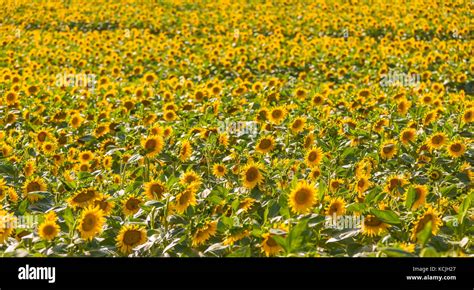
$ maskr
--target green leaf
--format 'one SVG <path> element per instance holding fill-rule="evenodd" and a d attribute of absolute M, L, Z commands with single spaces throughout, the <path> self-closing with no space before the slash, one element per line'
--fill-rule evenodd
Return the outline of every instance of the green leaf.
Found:
<path fill-rule="evenodd" d="M 23 200 L 20 204 L 18 208 L 18 211 L 19 215 L 23 215 L 25 212 L 28 206 L 28 200 L 26 199 L 24 200 Z"/>
<path fill-rule="evenodd" d="M 421 243 L 423 245 L 427 244 L 426 243 L 429 239 L 431 237 L 432 223 L 433 222 L 429 221 L 428 222 L 421 231 L 417 233 L 417 241 Z"/>
<path fill-rule="evenodd" d="M 422 250 L 420 254 L 421 257 L 439 257 L 439 255 L 435 248 L 431 247 L 427 247 Z"/>
<path fill-rule="evenodd" d="M 63 217 L 67 226 L 68 226 L 69 231 L 72 231 L 74 226 L 74 217 L 71 209 L 70 208 L 66 208 L 63 214 Z"/>
<path fill-rule="evenodd" d="M 379 219 L 384 222 L 390 224 L 400 224 L 401 222 L 399 218 L 393 211 L 387 210 L 382 210 L 372 209 L 371 212 L 374 215 Z"/>
<path fill-rule="evenodd" d="M 299 248 L 303 243 L 305 237 L 304 232 L 307 228 L 308 221 L 307 219 L 301 221 L 295 226 L 292 228 L 288 236 L 288 240 L 289 248 L 290 252 L 293 252 Z"/>
<path fill-rule="evenodd" d="M 416 198 L 416 190 L 412 187 L 410 187 L 407 193 L 407 196 L 405 204 L 408 209 L 411 209 L 414 202 L 415 202 Z"/>
<path fill-rule="evenodd" d="M 414 257 L 414 255 L 410 253 L 400 249 L 396 248 L 384 248 L 386 249 L 382 249 L 382 252 L 386 254 L 389 257 Z"/>
<path fill-rule="evenodd" d="M 286 252 L 288 252 L 288 240 L 282 236 L 276 235 L 272 235 L 271 238 L 275 240 L 276 243 L 283 247 Z"/>
<path fill-rule="evenodd" d="M 324 195 L 327 189 L 326 185 L 324 181 L 320 181 L 318 191 L 318 198 L 319 200 L 323 200 Z"/>
<path fill-rule="evenodd" d="M 366 208 L 366 204 L 364 203 L 352 203 L 347 206 L 347 211 L 352 212 L 361 212 L 365 210 Z"/>
<path fill-rule="evenodd" d="M 461 205 L 459 209 L 458 216 L 458 220 L 461 225 L 467 213 L 467 212 L 471 206 L 472 200 L 472 194 L 468 194 L 470 195 L 466 196 Z"/>
<path fill-rule="evenodd" d="M 233 252 L 226 256 L 229 257 L 250 257 L 251 255 L 251 250 L 249 246 L 244 246 L 246 247 L 242 247 Z"/>

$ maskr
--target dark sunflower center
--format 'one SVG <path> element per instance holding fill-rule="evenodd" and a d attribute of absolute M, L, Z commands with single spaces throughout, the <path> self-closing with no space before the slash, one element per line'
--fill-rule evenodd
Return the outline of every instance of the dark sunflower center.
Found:
<path fill-rule="evenodd" d="M 308 155 L 308 160 L 312 162 L 316 160 L 318 155 L 317 152 L 313 151 Z"/>
<path fill-rule="evenodd" d="M 75 202 L 81 203 L 86 202 L 90 200 L 95 197 L 95 192 L 92 190 L 87 190 L 82 192 L 81 192 L 74 197 L 73 200 Z"/>
<path fill-rule="evenodd" d="M 30 192 L 40 191 L 41 190 L 41 186 L 38 182 L 34 181 L 34 182 L 29 183 L 27 187 L 27 191 Z"/>
<path fill-rule="evenodd" d="M 258 175 L 259 174 L 258 169 L 251 167 L 253 168 L 249 168 L 246 173 L 246 177 L 247 181 L 253 181 L 257 179 Z"/>
<path fill-rule="evenodd" d="M 451 150 L 455 152 L 460 152 L 462 147 L 461 145 L 456 143 L 457 144 L 453 144 L 451 147 Z"/>
<path fill-rule="evenodd" d="M 272 144 L 270 140 L 268 139 L 263 139 L 262 141 L 261 139 L 260 146 L 258 146 L 262 149 L 266 149 L 270 148 L 271 144 Z"/>
<path fill-rule="evenodd" d="M 130 198 L 127 202 L 126 205 L 127 209 L 132 210 L 137 210 L 140 202 L 139 200 L 134 198 Z"/>
<path fill-rule="evenodd" d="M 443 142 L 443 137 L 439 135 L 437 135 L 433 137 L 432 140 L 433 144 L 439 145 L 440 144 Z"/>
<path fill-rule="evenodd" d="M 282 113 L 280 110 L 275 110 L 273 111 L 272 112 L 272 117 L 277 119 L 281 117 Z"/>
<path fill-rule="evenodd" d="M 45 141 L 46 137 L 47 137 L 47 133 L 45 132 L 40 132 L 38 135 L 38 140 L 42 142 Z"/>
<path fill-rule="evenodd" d="M 127 245 L 133 245 L 139 242 L 141 237 L 141 235 L 140 231 L 136 230 L 127 230 L 129 231 L 125 232 L 123 239 L 123 242 Z"/>
<path fill-rule="evenodd" d="M 388 154 L 392 152 L 394 148 L 394 145 L 392 144 L 387 144 L 389 145 L 385 145 L 383 148 L 383 152 L 386 154 Z"/>
<path fill-rule="evenodd" d="M 146 140 L 145 147 L 148 150 L 153 150 L 156 146 L 157 145 L 156 140 L 152 139 L 147 141 Z"/>
<path fill-rule="evenodd" d="M 55 232 L 55 227 L 51 225 L 48 225 L 43 228 L 43 232 L 44 234 L 49 236 L 50 235 L 54 234 Z"/>
<path fill-rule="evenodd" d="M 158 195 L 158 196 L 162 194 L 163 192 L 163 187 L 159 184 L 153 184 L 150 189 L 151 189 L 151 191 L 154 195 Z"/>
<path fill-rule="evenodd" d="M 268 237 L 267 242 L 266 242 L 269 247 L 274 247 L 278 246 L 278 245 L 275 240 L 271 237 Z"/>
<path fill-rule="evenodd" d="M 91 230 L 95 227 L 96 223 L 96 219 L 95 218 L 91 213 L 84 218 L 82 225 L 82 229 L 85 231 L 89 231 Z"/>
<path fill-rule="evenodd" d="M 295 195 L 295 200 L 297 204 L 306 204 L 309 200 L 310 196 L 310 192 L 306 189 L 301 189 L 297 191 Z"/>
<path fill-rule="evenodd" d="M 371 216 L 364 218 L 364 225 L 367 226 L 375 227 L 381 225 L 382 223 L 382 221 L 381 221 L 375 217 L 369 217 Z"/>

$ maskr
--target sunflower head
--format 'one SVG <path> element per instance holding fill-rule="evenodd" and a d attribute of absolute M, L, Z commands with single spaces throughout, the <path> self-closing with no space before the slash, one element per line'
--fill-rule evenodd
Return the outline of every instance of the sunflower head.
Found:
<path fill-rule="evenodd" d="M 385 141 L 380 147 L 380 154 L 382 158 L 386 159 L 390 159 L 394 157 L 397 151 L 397 146 L 396 142 L 392 140 L 387 140 L 389 141 Z"/>
<path fill-rule="evenodd" d="M 249 188 L 247 189 L 252 189 L 263 181 L 264 177 L 260 171 L 261 170 L 263 166 L 259 163 L 255 163 L 251 160 L 242 170 L 242 174 L 241 172 L 244 187 Z"/>
<path fill-rule="evenodd" d="M 133 249 L 140 245 L 144 244 L 147 239 L 147 234 L 144 228 L 138 225 L 133 224 L 123 225 L 116 239 L 116 245 L 119 250 L 124 254 L 130 254 Z"/>
<path fill-rule="evenodd" d="M 166 188 L 164 183 L 160 181 L 149 181 L 144 184 L 145 194 L 149 200 L 159 200 L 163 198 L 165 191 L 166 193 Z"/>
<path fill-rule="evenodd" d="M 306 164 L 310 167 L 312 167 L 316 166 L 320 164 L 322 160 L 324 155 L 322 149 L 318 147 L 314 147 L 309 150 L 308 150 L 306 154 L 305 159 Z"/>
<path fill-rule="evenodd" d="M 262 235 L 263 240 L 261 246 L 263 251 L 267 257 L 276 255 L 282 251 L 284 249 L 274 240 L 271 233 L 267 233 Z"/>
<path fill-rule="evenodd" d="M 217 163 L 213 165 L 213 175 L 219 178 L 224 177 L 227 171 L 227 169 L 224 164 L 220 163 Z"/>
<path fill-rule="evenodd" d="M 371 236 L 379 236 L 385 233 L 389 225 L 383 222 L 375 216 L 370 214 L 369 214 L 364 217 L 362 225 L 362 232 L 364 235 Z"/>
<path fill-rule="evenodd" d="M 267 137 L 262 137 L 257 143 L 256 147 L 256 151 L 264 154 L 269 152 L 272 151 L 275 145 L 275 141 L 273 137 L 271 136 L 265 136 Z"/>
<path fill-rule="evenodd" d="M 425 228 L 430 221 L 431 223 L 431 231 L 432 235 L 436 235 L 440 228 L 442 224 L 442 219 L 441 221 L 440 214 L 432 207 L 430 206 L 429 205 L 414 223 L 411 237 L 413 241 L 416 241 L 418 237 L 417 237 L 420 232 Z"/>
<path fill-rule="evenodd" d="M 78 226 L 78 230 L 80 233 L 82 238 L 87 240 L 91 240 L 97 235 L 102 232 L 103 226 L 105 223 L 105 219 L 103 215 L 103 211 L 96 207 L 89 207 L 84 209 L 79 220 Z"/>
<path fill-rule="evenodd" d="M 303 181 L 298 182 L 296 186 L 291 192 L 288 198 L 288 203 L 293 212 L 298 213 L 309 213 L 316 203 L 316 190 L 314 184 Z"/>

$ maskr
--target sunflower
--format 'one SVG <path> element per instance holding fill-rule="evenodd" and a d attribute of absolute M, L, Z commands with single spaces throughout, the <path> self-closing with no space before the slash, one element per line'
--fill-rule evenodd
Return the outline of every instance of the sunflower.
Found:
<path fill-rule="evenodd" d="M 366 190 L 370 188 L 372 184 L 370 181 L 368 176 L 364 175 L 362 175 L 357 178 L 355 182 L 355 190 L 360 194 L 364 193 Z"/>
<path fill-rule="evenodd" d="M 18 97 L 15 91 L 10 91 L 5 94 L 5 99 L 7 106 L 15 106 L 18 102 Z"/>
<path fill-rule="evenodd" d="M 220 163 L 217 163 L 213 165 L 213 175 L 219 178 L 220 178 L 226 175 L 227 169 L 224 164 Z"/>
<path fill-rule="evenodd" d="M 330 192 L 336 192 L 345 186 L 345 181 L 342 179 L 338 178 L 334 178 L 329 181 L 329 188 Z"/>
<path fill-rule="evenodd" d="M 15 217 L 11 214 L 4 210 L 0 210 L 0 244 L 4 244 L 7 239 L 12 235 L 15 229 L 14 227 L 15 223 Z"/>
<path fill-rule="evenodd" d="M 323 158 L 324 154 L 321 148 L 317 147 L 314 147 L 309 150 L 308 150 L 306 154 L 305 159 L 306 164 L 310 167 L 312 167 L 316 166 L 320 164 Z"/>
<path fill-rule="evenodd" d="M 273 150 L 275 145 L 275 141 L 273 137 L 271 136 L 265 136 L 267 137 L 262 137 L 258 142 L 256 146 L 256 151 L 257 151 L 264 154 L 269 152 Z"/>
<path fill-rule="evenodd" d="M 134 224 L 129 224 L 121 227 L 120 231 L 116 238 L 116 245 L 119 250 L 124 254 L 128 254 L 136 247 L 145 243 L 147 239 L 147 234 L 144 228 L 138 225 Z"/>
<path fill-rule="evenodd" d="M 465 152 L 466 151 L 466 147 L 462 142 L 458 141 L 454 141 L 450 143 L 447 148 L 448 155 L 454 158 L 458 158 L 462 156 Z"/>
<path fill-rule="evenodd" d="M 23 171 L 26 177 L 30 177 L 35 171 L 36 167 L 35 161 L 34 160 L 31 160 L 27 161 L 23 169 Z"/>
<path fill-rule="evenodd" d="M 52 137 L 52 135 L 48 129 L 41 129 L 35 134 L 35 138 L 38 143 L 42 143 L 46 141 L 47 139 Z"/>
<path fill-rule="evenodd" d="M 69 123 L 74 129 L 76 129 L 80 127 L 84 120 L 80 114 L 75 114 L 71 116 Z"/>
<path fill-rule="evenodd" d="M 315 106 L 319 106 L 323 104 L 325 100 L 325 97 L 323 95 L 319 94 L 315 94 L 312 99 L 312 104 Z"/>
<path fill-rule="evenodd" d="M 255 163 L 252 161 L 243 167 L 243 168 L 241 173 L 244 187 L 249 188 L 247 189 L 252 189 L 256 186 L 262 182 L 263 182 L 264 178 L 260 170 L 262 170 L 263 166 L 259 163 Z"/>
<path fill-rule="evenodd" d="M 303 180 L 304 181 L 299 181 L 295 188 L 291 192 L 288 198 L 288 203 L 291 209 L 296 213 L 306 213 L 310 211 L 316 203 L 316 191 L 313 184 L 307 182 Z"/>
<path fill-rule="evenodd" d="M 388 193 L 396 195 L 403 193 L 405 185 L 408 183 L 405 177 L 403 176 L 392 175 L 387 178 L 387 180 L 386 184 L 384 188 L 385 192 Z"/>
<path fill-rule="evenodd" d="M 45 141 L 47 142 L 44 142 L 41 148 L 45 154 L 51 156 L 49 155 L 53 154 L 57 147 L 57 145 L 53 142 Z"/>
<path fill-rule="evenodd" d="M 101 123 L 103 124 L 98 124 L 94 131 L 94 136 L 98 138 L 99 138 L 106 135 L 106 134 L 110 132 L 110 124 L 108 123 Z"/>
<path fill-rule="evenodd" d="M 228 235 L 223 242 L 224 245 L 233 245 L 237 242 L 248 236 L 249 236 L 250 232 L 247 230 L 239 230 L 235 232 Z"/>
<path fill-rule="evenodd" d="M 262 235 L 263 239 L 262 244 L 261 243 L 262 250 L 266 255 L 267 257 L 276 255 L 282 251 L 284 249 L 272 238 L 272 234 L 268 233 Z"/>
<path fill-rule="evenodd" d="M 153 84 L 157 79 L 156 75 L 154 73 L 150 72 L 146 73 L 143 77 L 143 79 L 146 83 L 150 84 Z"/>
<path fill-rule="evenodd" d="M 92 240 L 95 236 L 101 233 L 105 223 L 105 219 L 102 211 L 97 207 L 88 207 L 82 211 L 81 216 L 78 223 L 78 230 L 81 234 L 81 238 L 88 240 Z"/>
<path fill-rule="evenodd" d="M 129 197 L 123 200 L 122 203 L 122 210 L 124 214 L 124 215 L 129 216 L 133 215 L 138 212 L 142 203 L 142 202 L 141 198 L 132 196 L 129 196 Z"/>
<path fill-rule="evenodd" d="M 309 175 L 312 180 L 314 180 L 318 179 L 321 175 L 321 171 L 319 167 L 313 167 L 311 170 L 310 174 Z"/>
<path fill-rule="evenodd" d="M 191 144 L 188 140 L 186 140 L 182 142 L 180 151 L 179 155 L 179 159 L 184 162 L 184 161 L 188 160 L 191 156 L 193 151 Z"/>
<path fill-rule="evenodd" d="M 242 212 L 247 212 L 253 205 L 255 203 L 255 199 L 248 197 L 247 197 L 240 202 L 238 206 L 239 210 L 244 211 Z"/>
<path fill-rule="evenodd" d="M 163 116 L 163 118 L 167 121 L 173 121 L 177 119 L 177 117 L 176 113 L 172 110 L 167 110 L 169 111 L 164 111 Z"/>
<path fill-rule="evenodd" d="M 86 207 L 90 205 L 99 197 L 99 195 L 98 191 L 94 188 L 86 188 L 82 189 L 77 193 L 68 199 L 69 204 L 73 209 Z"/>
<path fill-rule="evenodd" d="M 413 189 L 415 192 L 415 199 L 414 201 L 411 209 L 414 210 L 422 206 L 426 203 L 426 197 L 428 193 L 428 188 L 426 185 L 422 185 L 416 184 L 414 186 L 413 184 Z"/>
<path fill-rule="evenodd" d="M 296 117 L 292 123 L 290 128 L 293 133 L 298 133 L 304 130 L 306 123 L 306 119 L 302 117 L 298 117 L 297 119 Z"/>
<path fill-rule="evenodd" d="M 331 216 L 335 215 L 340 216 L 344 215 L 345 211 L 345 202 L 342 198 L 338 197 L 336 198 L 332 198 L 327 208 L 326 209 L 326 215 Z"/>
<path fill-rule="evenodd" d="M 93 201 L 94 207 L 98 207 L 103 211 L 104 215 L 104 216 L 108 216 L 112 211 L 115 205 L 115 203 L 114 202 L 110 200 L 110 196 L 106 194 L 99 194 L 99 196 Z"/>
<path fill-rule="evenodd" d="M 178 213 L 183 213 L 189 206 L 193 206 L 197 204 L 196 195 L 196 193 L 197 187 L 192 185 L 188 185 L 182 192 L 178 194 L 175 200 L 175 204 L 174 207 Z"/>
<path fill-rule="evenodd" d="M 152 157 L 158 154 L 162 151 L 164 144 L 163 138 L 160 136 L 155 135 L 147 137 L 145 140 L 142 141 L 142 146 L 145 150 L 147 156 Z"/>
<path fill-rule="evenodd" d="M 465 110 L 462 116 L 462 119 L 463 123 L 470 123 L 474 122 L 474 108 L 470 108 Z"/>
<path fill-rule="evenodd" d="M 202 180 L 201 176 L 194 171 L 192 170 L 188 170 L 181 175 L 180 179 L 180 183 L 185 186 L 193 184 L 194 186 L 198 186 L 201 185 L 202 181 Z"/>
<path fill-rule="evenodd" d="M 386 224 L 376 217 L 376 216 L 369 214 L 364 217 L 362 225 L 362 232 L 364 235 L 371 236 L 377 236 L 381 235 L 386 232 L 386 231 L 389 226 L 390 225 Z"/>
<path fill-rule="evenodd" d="M 281 106 L 280 107 L 276 107 L 272 109 L 269 115 L 270 122 L 273 124 L 278 125 L 285 119 L 287 113 L 285 107 Z"/>
<path fill-rule="evenodd" d="M 447 141 L 447 138 L 445 133 L 443 132 L 439 132 L 432 134 L 427 140 L 427 146 L 428 146 L 430 150 L 438 149 L 444 146 L 444 145 Z"/>
<path fill-rule="evenodd" d="M 428 222 L 431 222 L 431 231 L 432 235 L 436 235 L 440 228 L 442 224 L 442 219 L 441 221 L 440 215 L 433 207 L 429 206 L 424 210 L 424 212 L 414 223 L 411 238 L 414 242 L 415 240 L 416 242 L 418 233 L 422 231 L 425 227 Z"/>
<path fill-rule="evenodd" d="M 5 197 L 7 193 L 7 188 L 5 180 L 1 177 L 0 178 L 0 201 L 2 201 Z"/>
<path fill-rule="evenodd" d="M 217 230 L 217 224 L 216 220 L 211 222 L 207 222 L 204 226 L 197 230 L 193 236 L 192 241 L 192 245 L 193 247 L 201 245 L 205 243 L 208 239 L 216 234 Z"/>
<path fill-rule="evenodd" d="M 385 141 L 380 147 L 380 153 L 381 157 L 385 159 L 389 159 L 394 157 L 397 151 L 397 146 L 396 142 L 392 140 L 387 140 L 389 141 Z"/>
<path fill-rule="evenodd" d="M 303 147 L 306 149 L 310 148 L 313 145 L 314 141 L 314 134 L 312 133 L 310 133 L 305 137 Z"/>
<path fill-rule="evenodd" d="M 60 228 L 56 221 L 47 220 L 41 224 L 40 225 L 38 229 L 38 233 L 40 237 L 44 240 L 50 241 L 52 240 L 59 235 L 60 231 Z"/>
<path fill-rule="evenodd" d="M 165 191 L 166 193 L 166 188 L 164 183 L 160 181 L 149 181 L 144 184 L 145 194 L 148 198 L 150 200 L 159 200 L 163 198 Z"/>
<path fill-rule="evenodd" d="M 443 172 L 437 168 L 434 167 L 429 170 L 428 173 L 429 178 L 433 181 L 437 181 L 441 179 L 443 175 Z"/>
<path fill-rule="evenodd" d="M 91 162 L 94 158 L 94 153 L 90 151 L 85 151 L 80 153 L 79 154 L 79 162 L 83 163 L 87 163 Z"/>
<path fill-rule="evenodd" d="M 37 178 L 30 179 L 26 181 L 23 187 L 24 198 L 25 197 L 31 202 L 35 202 L 41 199 L 41 195 L 35 192 L 42 192 L 47 190 L 47 187 L 42 178 L 36 177 Z"/>
<path fill-rule="evenodd" d="M 413 128 L 405 128 L 400 134 L 400 142 L 401 140 L 402 144 L 407 145 L 411 142 L 414 142 L 416 138 L 416 130 Z"/>

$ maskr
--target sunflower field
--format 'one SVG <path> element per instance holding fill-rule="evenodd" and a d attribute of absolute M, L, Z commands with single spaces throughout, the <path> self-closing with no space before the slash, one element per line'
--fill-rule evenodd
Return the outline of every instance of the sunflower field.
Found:
<path fill-rule="evenodd" d="M 95 0 L 1 0 L 0 25 L 0 257 L 30 256 L 265 257 L 270 256 L 345 257 L 454 257 L 473 256 L 474 206 L 474 42 L 473 1 L 461 0 L 299 0 L 274 1 L 238 0 Z"/>

